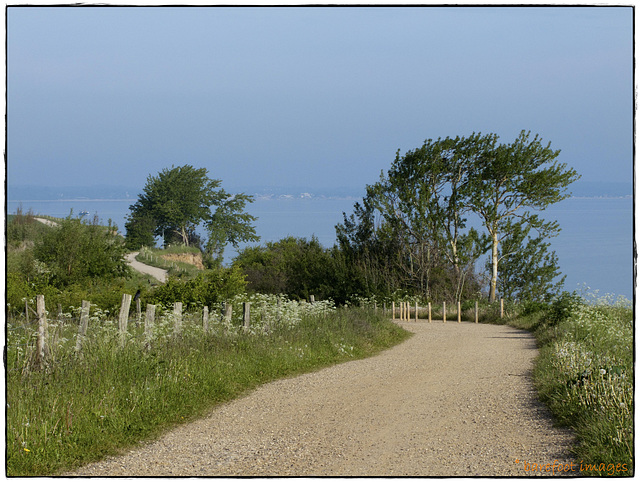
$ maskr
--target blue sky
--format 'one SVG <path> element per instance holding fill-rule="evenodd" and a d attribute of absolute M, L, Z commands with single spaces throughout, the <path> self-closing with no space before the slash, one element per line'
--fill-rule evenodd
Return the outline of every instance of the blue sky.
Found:
<path fill-rule="evenodd" d="M 631 182 L 633 169 L 633 10 L 629 7 L 359 7 L 355 8 L 301 7 L 214 8 L 8 7 L 7 180 L 10 185 L 78 186 L 111 184 L 142 187 L 148 176 L 174 164 L 208 168 L 211 178 L 221 179 L 225 188 L 300 186 L 312 190 L 343 186 L 359 189 L 375 181 L 390 165 L 396 153 L 419 147 L 425 139 L 492 131 L 510 143 L 522 129 L 533 131 L 562 151 L 560 160 L 579 170 L 585 181 Z"/>

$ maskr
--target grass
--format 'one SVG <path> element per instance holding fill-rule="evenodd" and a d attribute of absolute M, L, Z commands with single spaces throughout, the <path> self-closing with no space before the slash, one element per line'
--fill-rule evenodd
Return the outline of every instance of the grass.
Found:
<path fill-rule="evenodd" d="M 633 393 L 634 368 L 633 351 L 633 310 L 630 303 L 623 299 L 614 300 L 610 297 L 579 296 L 575 295 L 561 297 L 550 309 L 511 318 L 508 324 L 534 332 L 541 350 L 534 369 L 534 378 L 541 400 L 547 404 L 559 424 L 573 429 L 577 437 L 574 455 L 583 475 L 604 476 L 632 476 L 634 472 Z"/>
<path fill-rule="evenodd" d="M 80 353 L 75 352 L 76 313 L 68 315 L 68 321 L 50 325 L 49 336 L 51 351 L 48 368 L 36 371 L 31 364 L 34 340 L 33 327 L 16 322 L 8 326 L 7 365 L 6 468 L 8 476 L 46 476 L 55 475 L 109 455 L 116 454 L 140 441 L 155 437 L 171 427 L 204 415 L 217 404 L 237 397 L 259 385 L 275 379 L 291 376 L 336 363 L 372 355 L 405 339 L 409 334 L 380 315 L 361 309 L 337 309 L 326 303 L 307 304 L 284 301 L 277 305 L 264 298 L 252 300 L 252 306 L 264 307 L 246 333 L 238 318 L 227 324 L 212 315 L 208 334 L 203 332 L 199 314 L 185 315 L 179 336 L 172 332 L 173 320 L 170 311 L 157 313 L 152 342 L 147 346 L 142 328 L 133 326 L 128 332 L 126 345 L 121 346 L 115 322 L 94 309 L 89 324 L 89 334 Z"/>

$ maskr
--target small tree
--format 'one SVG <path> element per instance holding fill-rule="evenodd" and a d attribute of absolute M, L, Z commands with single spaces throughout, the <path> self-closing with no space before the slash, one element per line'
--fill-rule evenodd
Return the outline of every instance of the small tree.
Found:
<path fill-rule="evenodd" d="M 531 210 L 543 210 L 551 204 L 558 202 L 569 196 L 565 188 L 580 177 L 575 170 L 555 161 L 560 152 L 550 149 L 550 143 L 544 147 L 537 135 L 531 140 L 529 132 L 522 131 L 518 138 L 511 144 L 497 145 L 498 135 L 489 135 L 481 138 L 467 146 L 466 153 L 468 177 L 461 191 L 467 207 L 479 215 L 491 239 L 491 275 L 489 301 L 495 301 L 499 269 L 499 245 L 505 226 L 514 226 L 506 222 L 510 219 L 519 219 L 523 225 L 531 222 L 534 218 Z"/>

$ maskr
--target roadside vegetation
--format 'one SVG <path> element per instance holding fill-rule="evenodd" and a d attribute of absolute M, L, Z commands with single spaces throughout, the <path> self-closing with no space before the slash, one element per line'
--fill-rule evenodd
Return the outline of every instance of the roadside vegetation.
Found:
<path fill-rule="evenodd" d="M 116 324 L 112 316 L 97 309 L 92 312 L 89 332 L 80 352 L 75 351 L 78 309 L 68 313 L 62 321 L 49 325 L 54 341 L 48 369 L 33 370 L 34 326 L 15 320 L 8 326 L 7 381 L 7 476 L 49 476 L 119 452 L 137 442 L 151 438 L 176 425 L 204 415 L 217 404 L 232 399 L 265 382 L 314 370 L 328 365 L 372 355 L 405 339 L 409 334 L 377 312 L 360 309 L 337 308 L 330 302 L 300 303 L 273 296 L 258 295 L 250 298 L 236 297 L 233 302 L 250 299 L 258 315 L 247 332 L 243 328 L 237 303 L 233 320 L 228 324 L 218 316 L 212 316 L 208 331 L 204 333 L 200 311 L 185 315 L 180 333 L 173 333 L 173 316 L 171 310 L 159 309 L 153 339 L 149 345 L 140 326 L 130 328 L 126 345 L 121 346 Z"/>
<path fill-rule="evenodd" d="M 630 301 L 623 298 L 614 299 L 610 296 L 597 297 L 597 294 L 565 292 L 549 305 L 535 304 L 512 306 L 507 324 L 530 331 L 537 337 L 540 353 L 535 364 L 534 379 L 540 398 L 550 409 L 558 424 L 572 428 L 578 438 L 574 449 L 575 459 L 583 475 L 606 476 L 632 476 L 634 472 L 634 402 L 633 308 Z"/>
<path fill-rule="evenodd" d="M 473 321 L 476 301 L 480 304 L 479 322 L 503 322 L 534 332 L 541 349 L 534 376 L 541 397 L 561 423 L 573 428 L 578 436 L 576 456 L 586 474 L 609 475 L 611 463 L 633 471 L 633 310 L 629 302 L 563 292 L 558 260 L 548 241 L 561 227 L 540 217 L 545 208 L 568 197 L 567 187 L 580 176 L 557 159 L 559 152 L 523 131 L 513 143 L 499 144 L 496 134 L 428 140 L 419 148 L 397 156 L 390 167 L 336 227 L 337 243 L 326 249 L 317 240 L 292 237 L 242 248 L 228 267 L 222 263 L 225 246 L 260 241 L 245 206 L 254 200 L 246 194 L 229 194 L 203 169 L 187 165 L 166 169 L 148 179 L 125 224 L 126 238 L 118 235 L 116 226 L 70 216 L 48 227 L 20 210 L 7 219 L 7 466 L 10 475 L 51 475 L 112 453 L 205 412 L 214 406 L 266 381 L 373 354 L 400 341 L 409 335 L 377 313 L 348 307 L 406 301 L 433 304 L 433 318 L 441 316 L 442 303 L 462 305 L 462 320 Z M 141 323 L 131 325 L 125 346 L 119 345 L 115 324 L 123 293 L 135 294 L 142 307 L 156 305 L 158 320 L 152 343 L 144 339 Z M 36 294 L 45 297 L 51 323 L 49 362 L 45 369 L 34 367 L 35 326 L 33 316 Z M 123 255 L 138 250 L 138 261 L 169 270 L 169 280 L 164 284 L 129 269 Z M 256 317 L 248 331 L 243 329 L 238 308 L 231 323 L 221 319 L 222 304 L 250 301 Z M 90 336 L 81 353 L 74 350 L 81 300 L 91 301 Z M 183 332 L 171 333 L 173 303 L 182 302 L 186 314 Z M 206 305 L 212 312 L 210 331 L 202 327 L 202 310 Z M 484 227 L 479 231 L 468 227 L 469 216 L 476 216 Z M 506 318 L 500 321 L 498 298 L 504 298 Z M 480 257 L 489 257 L 482 272 Z M 313 294 L 318 303 L 306 303 Z"/>

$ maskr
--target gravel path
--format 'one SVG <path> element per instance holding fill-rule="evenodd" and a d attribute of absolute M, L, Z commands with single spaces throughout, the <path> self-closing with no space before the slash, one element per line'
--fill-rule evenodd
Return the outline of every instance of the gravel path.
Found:
<path fill-rule="evenodd" d="M 155 278 L 162 283 L 165 283 L 167 278 L 167 271 L 163 269 L 147 265 L 140 262 L 136 260 L 136 256 L 140 253 L 138 252 L 128 253 L 125 257 L 125 259 L 130 266 L 134 269 L 144 274 L 147 274 Z"/>
<path fill-rule="evenodd" d="M 123 455 L 88 465 L 70 475 L 79 476 L 475 476 L 514 476 L 557 475 L 557 469 L 534 471 L 534 467 L 571 462 L 568 451 L 573 439 L 570 432 L 553 427 L 548 412 L 537 400 L 530 378 L 533 360 L 537 353 L 534 339 L 526 332 L 503 326 L 470 323 L 414 322 L 401 325 L 416 334 L 407 341 L 374 357 L 346 363 L 294 378 L 277 381 L 260 387 L 245 397 L 218 407 L 208 417 L 180 427 Z"/>

